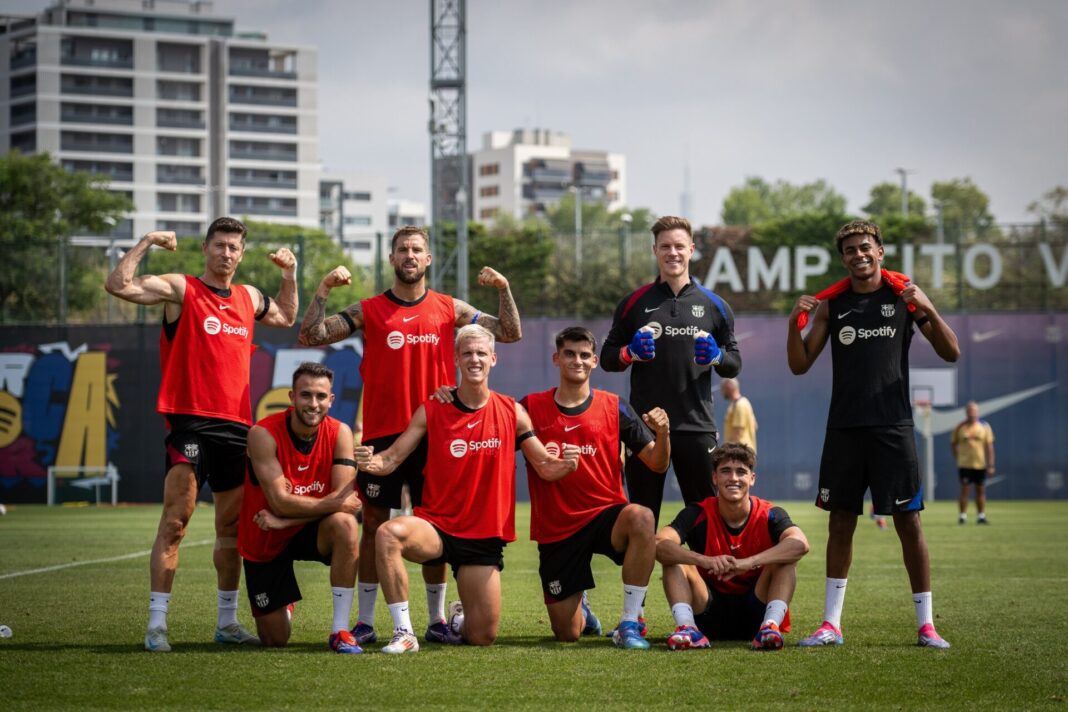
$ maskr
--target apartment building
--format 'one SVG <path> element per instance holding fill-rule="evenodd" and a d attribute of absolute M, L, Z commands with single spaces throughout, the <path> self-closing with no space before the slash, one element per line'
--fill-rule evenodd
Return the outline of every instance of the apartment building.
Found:
<path fill-rule="evenodd" d="M 471 153 L 471 218 L 483 222 L 491 222 L 501 215 L 508 214 L 518 218 L 543 215 L 548 207 L 557 203 L 564 195 L 577 193 L 583 202 L 603 202 L 611 211 L 626 205 L 626 161 L 624 155 L 605 151 L 573 149 L 568 134 L 544 129 L 517 129 L 513 131 L 492 131 L 484 134 L 481 148 Z"/>
<path fill-rule="evenodd" d="M 350 259 L 356 264 L 371 265 L 374 260 L 377 236 L 389 234 L 388 201 L 388 185 L 385 178 L 361 176 L 343 176 L 324 175 L 320 181 L 320 227 L 342 245 Z"/>
<path fill-rule="evenodd" d="M 213 217 L 225 214 L 278 223 L 314 227 L 320 225 L 320 171 L 317 123 L 317 55 L 314 49 L 269 43 L 265 35 L 236 33 L 233 19 L 213 16 L 211 2 L 172 0 L 61 0 L 35 17 L 0 17 L 0 151 L 49 152 L 64 168 L 108 176 L 111 189 L 128 194 L 135 206 L 133 214 L 114 229 L 110 236 L 132 240 L 151 230 L 170 229 L 182 235 L 202 234 Z"/>

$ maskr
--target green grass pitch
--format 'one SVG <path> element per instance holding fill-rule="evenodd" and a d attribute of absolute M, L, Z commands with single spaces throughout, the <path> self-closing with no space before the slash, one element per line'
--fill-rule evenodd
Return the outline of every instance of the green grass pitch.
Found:
<path fill-rule="evenodd" d="M 936 624 L 954 648 L 944 651 L 915 648 L 914 612 L 895 534 L 860 519 L 843 623 L 846 645 L 833 649 L 799 650 L 795 643 L 821 620 L 826 516 L 807 503 L 782 503 L 810 538 L 814 550 L 800 563 L 798 588 L 792 607 L 794 628 L 782 653 L 753 653 L 742 643 L 719 644 L 709 651 L 668 652 L 663 640 L 674 627 L 655 571 L 647 605 L 652 651 L 618 651 L 604 638 L 559 645 L 551 640 L 538 582 L 536 548 L 526 537 L 529 507 L 521 504 L 517 515 L 520 540 L 506 549 L 503 613 L 498 644 L 488 649 L 426 645 L 418 655 L 391 657 L 370 650 L 363 656 L 336 656 L 325 648 L 330 618 L 327 568 L 303 563 L 298 572 L 305 599 L 298 605 L 291 647 L 283 650 L 231 649 L 213 644 L 215 581 L 209 544 L 183 547 L 169 621 L 173 653 L 152 655 L 141 651 L 147 612 L 147 555 L 159 513 L 159 507 L 82 508 L 15 506 L 0 521 L 0 622 L 13 628 L 14 637 L 0 640 L 0 705 L 5 709 L 95 709 L 520 708 L 559 710 L 582 708 L 849 709 L 1009 709 L 1064 708 L 1068 697 L 1068 547 L 1068 502 L 992 502 L 990 527 L 958 526 L 953 503 L 935 502 L 923 515 L 932 560 Z M 619 616 L 622 595 L 618 569 L 600 557 L 594 561 L 599 586 L 590 593 L 594 609 L 609 627 Z M 201 506 L 193 517 L 187 543 L 210 541 L 212 510 Z M 426 625 L 425 598 L 413 567 L 413 621 L 421 634 Z M 128 558 L 15 576 L 11 573 L 123 556 Z M 388 610 L 379 598 L 377 629 L 389 634 Z M 239 618 L 252 627 L 244 589 Z M 668 502 L 663 513 L 667 521 L 679 507 Z"/>

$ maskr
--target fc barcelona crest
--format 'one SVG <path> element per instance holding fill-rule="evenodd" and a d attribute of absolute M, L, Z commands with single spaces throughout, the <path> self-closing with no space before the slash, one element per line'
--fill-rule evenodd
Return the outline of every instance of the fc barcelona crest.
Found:
<path fill-rule="evenodd" d="M 881 304 L 881 310 L 882 316 L 886 318 L 890 318 L 894 316 L 896 312 L 896 308 L 894 304 Z"/>
<path fill-rule="evenodd" d="M 696 318 L 700 318 L 704 316 L 705 310 L 704 305 L 691 305 L 692 315 Z"/>

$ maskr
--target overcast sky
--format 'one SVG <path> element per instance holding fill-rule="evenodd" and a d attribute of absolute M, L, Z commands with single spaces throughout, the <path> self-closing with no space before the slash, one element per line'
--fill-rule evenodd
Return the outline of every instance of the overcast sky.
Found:
<path fill-rule="evenodd" d="M 859 210 L 874 183 L 899 180 L 894 168 L 913 169 L 909 184 L 927 199 L 932 181 L 969 176 L 992 197 L 992 211 L 1000 221 L 1028 220 L 1027 205 L 1057 184 L 1068 184 L 1068 2 L 968 0 L 761 0 L 726 2 L 711 0 L 468 0 L 468 146 L 478 147 L 484 130 L 543 127 L 570 133 L 575 147 L 612 150 L 627 156 L 629 203 L 661 214 L 678 212 L 686 163 L 690 166 L 694 219 L 701 224 L 717 224 L 724 195 L 750 175 L 801 182 L 824 178 Z M 320 148 L 325 170 L 385 176 L 400 196 L 426 201 L 429 193 L 428 93 L 428 1 L 215 0 L 215 14 L 237 18 L 238 30 L 264 30 L 273 41 L 318 47 Z M 7 7 L 40 8 L 50 3 L 33 0 L 4 0 Z"/>

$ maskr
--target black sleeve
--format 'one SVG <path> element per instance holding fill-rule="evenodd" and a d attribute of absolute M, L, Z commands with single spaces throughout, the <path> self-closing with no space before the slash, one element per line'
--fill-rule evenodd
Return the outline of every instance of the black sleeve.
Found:
<path fill-rule="evenodd" d="M 684 543 L 693 551 L 704 553 L 707 528 L 707 522 L 702 520 L 699 524 L 703 510 L 699 504 L 695 503 L 689 505 L 682 510 L 669 525 L 678 533 L 680 540 Z"/>
<path fill-rule="evenodd" d="M 619 434 L 620 442 L 625 445 L 631 454 L 638 453 L 651 442 L 655 441 L 655 435 L 636 413 L 630 404 L 620 398 L 619 403 Z"/>
<path fill-rule="evenodd" d="M 723 354 L 721 362 L 714 369 L 718 375 L 724 378 L 733 378 L 739 374 L 742 366 L 742 362 L 734 334 L 734 315 L 729 305 L 721 299 L 724 311 L 724 317 L 717 326 L 716 331 L 713 335 Z"/>
<path fill-rule="evenodd" d="M 628 295 L 618 304 L 614 314 L 611 328 L 602 346 L 600 357 L 600 366 L 607 372 L 618 372 L 627 369 L 627 364 L 622 363 L 619 355 L 620 349 L 629 343 L 633 336 L 623 312 L 631 295 Z"/>
<path fill-rule="evenodd" d="M 769 511 L 768 518 L 768 526 L 771 539 L 777 544 L 785 531 L 791 527 L 795 526 L 786 511 L 782 507 L 775 506 Z"/>

